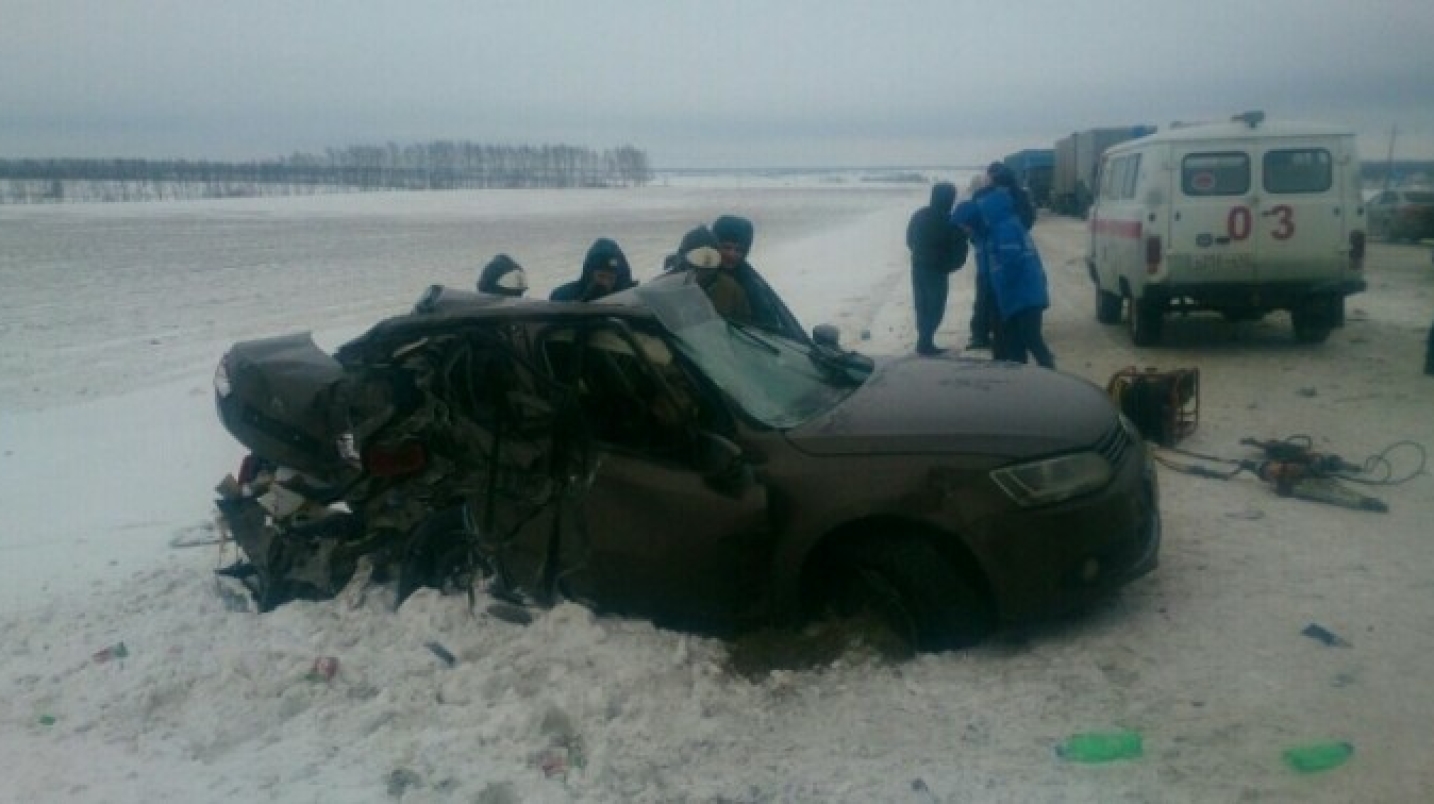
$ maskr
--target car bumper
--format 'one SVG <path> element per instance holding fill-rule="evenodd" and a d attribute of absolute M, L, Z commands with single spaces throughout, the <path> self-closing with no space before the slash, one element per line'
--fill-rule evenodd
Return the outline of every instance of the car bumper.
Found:
<path fill-rule="evenodd" d="M 1153 464 L 1143 448 L 1128 455 L 1112 483 L 1103 491 L 1068 503 L 1035 510 L 1018 511 L 991 517 L 976 527 L 972 545 L 989 580 L 1001 622 L 1018 623 L 1074 611 L 1156 568 L 1161 538 L 1158 485 Z"/>
<path fill-rule="evenodd" d="M 1189 299 L 1199 305 L 1212 308 L 1241 307 L 1260 309 L 1290 309 L 1302 304 L 1312 296 L 1336 295 L 1347 296 L 1366 291 L 1367 283 L 1362 277 L 1308 282 L 1274 283 L 1222 283 L 1216 282 L 1152 283 L 1145 286 L 1144 296 L 1156 302 L 1167 303 L 1176 299 Z"/>

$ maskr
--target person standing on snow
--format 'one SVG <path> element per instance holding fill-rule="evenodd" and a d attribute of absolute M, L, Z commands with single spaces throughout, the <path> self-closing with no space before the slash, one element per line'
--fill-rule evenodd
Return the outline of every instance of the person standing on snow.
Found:
<path fill-rule="evenodd" d="M 966 349 L 992 349 L 998 338 L 999 316 L 989 284 L 989 274 L 978 270 L 975 282 L 975 295 L 970 323 L 971 337 Z M 972 181 L 971 195 L 973 200 L 996 187 L 1005 188 L 1012 196 L 1017 216 L 1025 229 L 1029 231 L 1035 223 L 1036 212 L 1028 194 L 1018 185 L 1014 172 L 1006 165 L 999 161 L 990 163 L 985 173 Z"/>
<path fill-rule="evenodd" d="M 911 254 L 911 273 L 917 334 L 916 353 L 923 356 L 935 356 L 948 350 L 935 346 L 934 335 L 944 317 L 949 291 L 949 276 L 964 264 L 968 247 L 965 231 L 949 222 L 957 194 L 955 186 L 948 182 L 939 182 L 932 186 L 929 204 L 915 211 L 910 219 L 906 233 L 906 242 Z"/>
<path fill-rule="evenodd" d="M 499 253 L 483 268 L 477 283 L 477 291 L 485 293 L 510 297 L 521 297 L 528 288 L 525 272 L 519 263 L 506 254 Z"/>
<path fill-rule="evenodd" d="M 628 261 L 618 244 L 609 238 L 598 238 L 590 247 L 583 261 L 580 277 L 554 289 L 548 298 L 552 301 L 593 301 L 615 292 L 626 289 L 635 285 Z"/>
<path fill-rule="evenodd" d="M 977 198 L 957 205 L 951 220 L 974 233 L 973 240 L 979 239 L 978 261 L 985 259 L 992 294 L 999 317 L 997 341 L 993 356 L 997 359 L 1026 363 L 1031 356 L 1043 367 L 1055 369 L 1054 358 L 1044 341 L 1042 331 L 1043 312 L 1049 305 L 1047 281 L 1042 262 L 1028 232 L 1017 215 L 1012 195 L 1003 187 L 992 187 Z"/>

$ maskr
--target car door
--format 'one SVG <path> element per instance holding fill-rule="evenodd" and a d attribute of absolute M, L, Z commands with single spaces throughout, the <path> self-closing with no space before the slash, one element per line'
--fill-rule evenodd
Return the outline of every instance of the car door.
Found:
<path fill-rule="evenodd" d="M 645 614 L 662 621 L 724 624 L 760 604 L 772 547 L 765 489 L 757 482 L 718 482 L 702 458 L 704 446 L 713 443 L 713 430 L 724 417 L 718 399 L 701 391 L 704 387 L 659 334 L 635 330 L 611 318 L 595 324 L 564 325 L 545 332 L 537 347 L 554 379 L 572 389 L 591 435 L 594 468 L 588 486 L 573 500 L 566 525 L 562 588 L 575 597 L 588 599 L 603 608 Z"/>
<path fill-rule="evenodd" d="M 1338 152 L 1338 140 L 1289 141 L 1268 140 L 1258 151 L 1260 192 L 1254 208 L 1256 214 L 1251 239 L 1255 245 L 1260 281 L 1271 284 L 1307 281 L 1320 278 L 1333 278 L 1346 264 L 1347 233 L 1358 213 L 1356 208 L 1345 208 L 1344 172 L 1336 167 L 1349 156 Z"/>
<path fill-rule="evenodd" d="M 1397 197 L 1397 193 L 1387 190 L 1380 193 L 1370 201 L 1367 207 L 1367 215 L 1370 233 L 1376 236 L 1383 236 L 1388 233 L 1389 224 Z"/>
<path fill-rule="evenodd" d="M 1242 139 L 1215 143 L 1195 141 L 1176 143 L 1172 149 L 1176 199 L 1170 221 L 1170 250 L 1191 254 L 1189 282 L 1197 284 L 1249 284 L 1257 280 L 1255 226 L 1257 207 L 1255 176 L 1250 144 Z"/>
<path fill-rule="evenodd" d="M 1145 237 L 1156 232 L 1148 232 L 1144 227 L 1146 216 L 1145 206 L 1136 196 L 1144 154 L 1135 152 L 1108 156 L 1102 162 L 1097 199 L 1090 212 L 1090 223 L 1093 263 L 1099 287 L 1109 293 L 1119 294 L 1122 288 L 1120 277 L 1128 277 L 1133 285 L 1145 275 Z"/>

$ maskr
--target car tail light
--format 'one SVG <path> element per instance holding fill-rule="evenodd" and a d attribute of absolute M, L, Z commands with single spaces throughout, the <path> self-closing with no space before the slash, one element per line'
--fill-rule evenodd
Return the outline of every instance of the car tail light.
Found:
<path fill-rule="evenodd" d="M 1362 270 L 1366 247 L 1366 233 L 1360 230 L 1352 230 L 1349 235 L 1350 251 L 1350 266 L 1352 270 L 1358 271 Z"/>
<path fill-rule="evenodd" d="M 403 442 L 396 444 L 387 444 L 371 446 L 364 454 L 365 469 L 375 477 L 396 477 L 412 474 L 426 468 L 426 452 L 422 444 L 415 442 Z"/>
<path fill-rule="evenodd" d="M 252 483 L 260 472 L 261 462 L 257 456 L 251 453 L 245 456 L 242 460 L 238 471 L 237 478 L 238 483 L 242 485 Z"/>
<path fill-rule="evenodd" d="M 1147 273 L 1152 275 L 1158 272 L 1163 256 L 1163 246 L 1161 237 L 1158 235 L 1151 235 L 1146 238 L 1145 245 L 1145 255 L 1146 269 Z"/>

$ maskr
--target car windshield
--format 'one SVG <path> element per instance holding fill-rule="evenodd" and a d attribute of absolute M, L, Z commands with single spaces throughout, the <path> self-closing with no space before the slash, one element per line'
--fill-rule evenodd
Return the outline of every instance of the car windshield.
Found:
<path fill-rule="evenodd" d="M 1406 202 L 1414 203 L 1434 203 L 1434 191 L 1409 191 L 1404 194 Z"/>
<path fill-rule="evenodd" d="M 814 359 L 813 347 L 763 330 L 732 322 L 716 314 L 705 294 L 695 285 L 676 283 L 657 283 L 636 288 L 639 296 L 677 340 L 677 347 L 749 415 L 772 428 L 794 427 L 828 410 L 846 398 L 859 383 L 837 381 L 819 357 Z"/>

